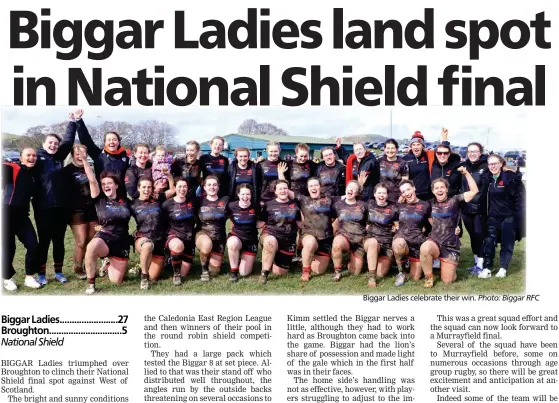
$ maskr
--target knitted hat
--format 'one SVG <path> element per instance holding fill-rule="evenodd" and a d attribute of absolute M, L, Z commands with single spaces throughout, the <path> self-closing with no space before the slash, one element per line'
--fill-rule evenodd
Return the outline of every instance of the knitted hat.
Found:
<path fill-rule="evenodd" d="M 419 131 L 415 131 L 411 139 L 410 145 L 417 142 L 425 146 L 425 143 L 424 138 L 421 132 Z"/>

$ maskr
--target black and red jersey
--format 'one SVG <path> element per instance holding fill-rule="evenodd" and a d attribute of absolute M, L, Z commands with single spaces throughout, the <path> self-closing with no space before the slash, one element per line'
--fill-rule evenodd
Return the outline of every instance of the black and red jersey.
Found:
<path fill-rule="evenodd" d="M 276 161 L 269 161 L 267 159 L 259 163 L 260 171 L 263 179 L 259 182 L 262 184 L 260 202 L 264 203 L 276 198 L 275 197 L 275 185 L 278 178 L 278 167 L 279 163 L 284 162 L 280 158 Z"/>
<path fill-rule="evenodd" d="M 91 196 L 89 179 L 83 167 L 78 167 L 73 164 L 69 164 L 62 169 L 65 178 L 65 182 L 69 193 L 69 206 L 71 211 L 85 210 L 87 206 L 92 205 L 94 202 Z"/>
<path fill-rule="evenodd" d="M 230 178 L 235 182 L 234 194 L 230 195 L 235 200 L 238 196 L 239 190 L 239 186 L 243 184 L 251 185 L 251 190 L 253 187 L 253 173 L 254 167 L 248 166 L 244 169 L 237 166 L 234 178 Z"/>
<path fill-rule="evenodd" d="M 190 163 L 183 159 L 176 159 L 171 165 L 171 172 L 174 177 L 179 177 L 186 180 L 188 185 L 188 193 L 190 194 L 195 192 L 201 183 L 202 168 L 199 160 L 195 160 L 194 162 Z"/>
<path fill-rule="evenodd" d="M 417 239 L 422 240 L 424 236 L 423 229 L 429 224 L 428 220 L 431 216 L 431 203 L 420 200 L 417 202 L 412 204 L 406 203 L 402 203 L 397 205 L 399 213 L 399 227 L 397 233 L 403 236 L 408 241 L 415 243 Z"/>
<path fill-rule="evenodd" d="M 367 236 L 376 238 L 379 243 L 387 244 L 385 243 L 391 243 L 393 236 L 393 231 L 394 223 L 398 221 L 399 217 L 399 213 L 396 204 L 388 202 L 385 206 L 379 206 L 375 200 L 370 200 L 368 204 L 368 219 Z"/>
<path fill-rule="evenodd" d="M 227 206 L 227 216 L 232 220 L 233 224 L 230 234 L 237 236 L 240 239 L 244 241 L 256 241 L 258 233 L 257 230 L 258 213 L 259 209 L 254 207 L 252 203 L 247 207 L 243 208 L 239 205 L 239 201 L 229 202 Z"/>
<path fill-rule="evenodd" d="M 279 239 L 289 241 L 295 241 L 297 236 L 298 229 L 297 222 L 301 220 L 301 215 L 299 207 L 295 201 L 280 202 L 275 199 L 267 202 L 264 206 L 260 216 L 260 221 L 264 221 L 266 225 L 263 232 L 267 234 L 272 235 Z"/>
<path fill-rule="evenodd" d="M 194 240 L 194 231 L 197 218 L 197 204 L 196 200 L 192 198 L 188 198 L 183 202 L 178 202 L 171 198 L 164 202 L 162 206 L 163 214 L 166 219 L 168 226 L 168 234 L 179 238 L 188 241 Z"/>
<path fill-rule="evenodd" d="M 352 204 L 347 203 L 346 200 L 339 200 L 334 205 L 334 210 L 340 225 L 336 235 L 343 235 L 352 243 L 361 243 L 365 234 L 368 215 L 368 207 L 366 201 L 358 200 Z"/>
<path fill-rule="evenodd" d="M 332 220 L 335 216 L 333 209 L 333 200 L 328 197 L 322 197 L 315 199 L 297 193 L 296 198 L 298 202 L 303 216 L 303 222 L 302 235 L 306 234 L 314 236 L 318 240 L 327 239 L 333 236 Z"/>
<path fill-rule="evenodd" d="M 307 161 L 301 164 L 293 160 L 289 162 L 289 167 L 290 189 L 296 194 L 301 194 L 307 196 L 309 195 L 307 187 L 307 180 L 311 177 L 315 175 L 316 168 L 316 164 L 312 161 Z"/>
<path fill-rule="evenodd" d="M 317 166 L 315 175 L 319 178 L 321 185 L 321 195 L 330 197 L 335 196 L 343 196 L 345 193 L 345 166 L 337 161 L 332 167 L 326 165 L 323 161 Z"/>
<path fill-rule="evenodd" d="M 129 222 L 131 215 L 129 204 L 127 199 L 118 197 L 115 199 L 110 199 L 102 194 L 94 200 L 99 224 L 102 228 L 101 232 L 108 235 L 115 240 L 121 240 L 128 236 Z"/>
<path fill-rule="evenodd" d="M 151 162 L 148 161 L 145 168 L 142 168 L 134 164 L 129 167 L 126 172 L 124 180 L 128 196 L 132 199 L 136 199 L 139 197 L 138 184 L 140 180 L 145 178 L 152 179 L 152 175 Z"/>
<path fill-rule="evenodd" d="M 396 203 L 400 195 L 399 186 L 403 176 L 407 174 L 407 163 L 400 157 L 396 157 L 396 161 L 389 161 L 384 154 L 378 161 L 379 162 L 380 176 L 380 181 L 386 185 L 388 189 L 388 200 L 394 203 Z"/>
<path fill-rule="evenodd" d="M 464 198 L 462 194 L 448 198 L 443 202 L 439 202 L 435 199 L 431 201 L 432 207 L 431 216 L 433 220 L 432 225 L 432 229 L 429 236 L 435 241 L 441 245 L 458 250 L 460 249 L 460 243 L 459 236 L 455 233 L 460 217 L 460 204 Z"/>
<path fill-rule="evenodd" d="M 137 225 L 137 231 L 136 229 L 137 238 L 144 237 L 151 239 L 153 241 L 164 239 L 165 219 L 162 209 L 162 204 L 166 201 L 166 197 L 164 193 L 160 193 L 157 199 L 152 198 L 145 200 L 136 199 L 132 204 L 131 207 L 132 214 L 136 221 Z"/>
<path fill-rule="evenodd" d="M 214 241 L 221 242 L 225 240 L 225 225 L 227 218 L 226 211 L 229 200 L 229 196 L 225 196 L 213 201 L 210 200 L 206 197 L 204 197 L 201 202 L 198 214 L 200 225 L 200 230 L 205 233 Z"/>
<path fill-rule="evenodd" d="M 219 195 L 220 197 L 228 194 L 228 189 L 229 181 L 228 172 L 229 162 L 228 158 L 222 155 L 214 156 L 210 154 L 205 154 L 200 157 L 200 162 L 202 170 L 202 174 L 205 179 L 208 175 L 213 175 L 217 177 L 219 182 Z"/>

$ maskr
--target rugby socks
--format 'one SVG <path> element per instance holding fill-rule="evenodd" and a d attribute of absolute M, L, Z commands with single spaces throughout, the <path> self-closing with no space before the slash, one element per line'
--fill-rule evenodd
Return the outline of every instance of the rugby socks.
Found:
<path fill-rule="evenodd" d="M 172 252 L 171 253 L 171 262 L 173 269 L 174 276 L 175 275 L 180 275 L 181 271 L 182 262 L 182 258 L 180 254 L 176 254 Z"/>
<path fill-rule="evenodd" d="M 302 269 L 303 273 L 310 273 L 311 271 L 311 267 L 309 266 L 304 266 Z"/>
<path fill-rule="evenodd" d="M 141 273 L 141 280 L 149 280 L 149 274 L 145 273 Z"/>
<path fill-rule="evenodd" d="M 95 285 L 95 277 L 91 278 L 88 278 L 87 280 L 89 285 Z"/>
<path fill-rule="evenodd" d="M 202 268 L 202 272 L 208 272 L 209 270 L 209 266 L 210 254 L 204 254 L 200 253 L 200 257 Z"/>
<path fill-rule="evenodd" d="M 335 274 L 337 272 L 341 272 L 342 270 L 342 266 L 336 267 L 335 265 L 334 270 Z"/>
<path fill-rule="evenodd" d="M 404 262 L 402 261 L 396 261 L 397 266 L 398 270 L 398 272 L 403 273 L 401 272 L 405 272 L 404 267 Z"/>
<path fill-rule="evenodd" d="M 236 273 L 238 272 L 238 268 L 236 267 L 231 267 L 230 269 L 231 273 Z"/>

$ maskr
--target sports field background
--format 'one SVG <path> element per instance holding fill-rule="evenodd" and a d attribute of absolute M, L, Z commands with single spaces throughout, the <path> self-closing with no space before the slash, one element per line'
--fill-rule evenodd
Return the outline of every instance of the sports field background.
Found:
<path fill-rule="evenodd" d="M 189 294 L 230 294 L 234 295 L 279 294 L 300 294 L 304 295 L 325 294 L 361 295 L 365 293 L 413 294 L 422 293 L 499 294 L 508 294 L 523 293 L 525 286 L 525 239 L 515 245 L 514 255 L 506 278 L 479 279 L 470 275 L 466 268 L 473 265 L 473 256 L 470 246 L 469 237 L 466 232 L 462 238 L 461 258 L 456 282 L 450 285 L 444 285 L 439 279 L 439 271 L 435 271 L 436 282 L 434 289 L 423 289 L 423 281 L 410 281 L 401 287 L 394 287 L 395 272 L 391 272 L 387 278 L 379 279 L 377 288 L 367 288 L 367 278 L 365 270 L 359 275 L 350 275 L 345 269 L 343 279 L 338 283 L 333 282 L 331 278 L 333 269 L 331 264 L 325 275 L 312 277 L 310 281 L 305 283 L 300 280 L 301 272 L 301 264 L 293 264 L 288 276 L 278 277 L 271 274 L 267 285 L 259 284 L 261 265 L 259 252 L 252 275 L 247 278 L 242 278 L 236 283 L 230 283 L 228 274 L 222 274 L 208 283 L 199 281 L 201 270 L 197 254 L 190 274 L 179 287 L 171 285 L 172 273 L 165 271 L 160 280 L 152 285 L 151 290 L 139 290 L 140 278 L 127 275 L 122 285 L 112 285 L 106 277 L 96 279 L 97 295 L 166 295 Z M 71 231 L 68 227 L 65 240 L 66 252 L 64 271 L 70 282 L 62 285 L 53 279 L 52 251 L 49 251 L 49 259 L 47 263 L 47 277 L 50 283 L 37 291 L 23 286 L 24 274 L 24 246 L 18 242 L 14 265 L 17 273 L 15 279 L 19 289 L 11 294 L 3 289 L 3 294 L 70 295 L 83 294 L 86 287 L 86 281 L 77 279 L 73 273 L 72 251 L 74 243 Z M 139 260 L 139 255 L 131 247 L 130 260 L 127 267 L 132 268 Z M 226 254 L 222 268 L 222 272 L 230 270 Z M 499 249 L 497 249 L 495 264 L 497 270 L 499 261 Z M 135 223 L 131 219 L 131 230 L 135 229 Z"/>

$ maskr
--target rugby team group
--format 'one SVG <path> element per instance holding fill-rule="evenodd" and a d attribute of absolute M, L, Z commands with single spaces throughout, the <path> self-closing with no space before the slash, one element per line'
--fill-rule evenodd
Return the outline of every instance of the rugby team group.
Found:
<path fill-rule="evenodd" d="M 140 289 L 147 289 L 167 268 L 172 271 L 172 283 L 179 286 L 191 270 L 197 248 L 202 269 L 200 280 L 209 281 L 222 271 L 223 255 L 227 249 L 231 282 L 250 275 L 261 246 L 261 283 L 267 284 L 270 272 L 280 276 L 286 275 L 298 254 L 302 262 L 302 282 L 326 272 L 332 260 L 334 281 L 342 280 L 344 252 L 349 254 L 347 268 L 351 274 L 360 274 L 366 262 L 368 287 L 373 287 L 394 268 L 396 286 L 403 286 L 409 278 L 417 281 L 424 277 L 426 289 L 434 286 L 433 263 L 440 264 L 440 279 L 445 285 L 455 281 L 460 258 L 460 237 L 464 228 L 469 234 L 475 261 L 469 271 L 480 278 L 491 278 L 497 242 L 501 244 L 499 268 L 494 277 L 506 277 L 516 242 L 524 235 L 525 190 L 521 174 L 507 168 L 500 155 L 487 155 L 480 143 L 469 143 L 465 161 L 451 151 L 447 129 L 442 128 L 441 141 L 434 150 L 426 150 L 424 136 L 417 130 L 411 137 L 409 155 L 398 157 L 398 142 L 393 139 L 385 141 L 384 154 L 378 157 L 362 143 L 355 143 L 351 154 L 339 141 L 321 150 L 322 161 L 316 163 L 309 158 L 310 147 L 298 143 L 293 160 L 281 160 L 281 143 L 269 142 L 265 160 L 253 162 L 249 148 L 237 147 L 233 161 L 222 155 L 224 138 L 217 136 L 210 141 L 211 153 L 201 155 L 199 144 L 193 140 L 186 142 L 185 158 L 173 159 L 161 145 L 152 150 L 146 143 L 135 144 L 132 164 L 116 132 L 105 133 L 102 148 L 95 144 L 83 119 L 83 109 L 70 113 L 66 135 L 47 134 L 41 149 L 22 148 L 19 162 L 3 162 L 4 257 L 1 268 L 5 290 L 16 290 L 14 260 L 17 237 L 26 249 L 24 286 L 38 288 L 48 285 L 46 262 L 51 243 L 54 263 L 54 280 L 64 283 L 69 280 L 63 272 L 65 254 L 64 239 L 69 225 L 75 241 L 73 255 L 75 278 L 87 281 L 86 294 L 95 294 L 95 278 L 107 275 L 112 283 L 124 282 L 131 244 L 139 254 Z M 136 221 L 136 231 L 129 235 L 130 218 Z M 29 216 L 32 203 L 36 230 Z"/>

